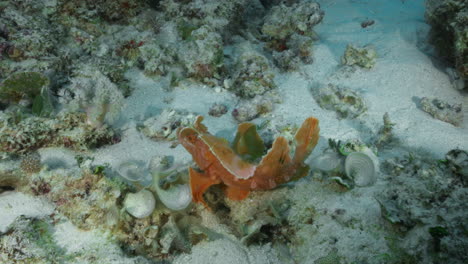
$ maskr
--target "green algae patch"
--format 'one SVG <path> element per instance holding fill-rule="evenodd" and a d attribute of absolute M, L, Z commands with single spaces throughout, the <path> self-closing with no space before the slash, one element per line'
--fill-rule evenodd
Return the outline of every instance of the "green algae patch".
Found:
<path fill-rule="evenodd" d="M 0 99 L 1 101 L 17 103 L 23 99 L 27 99 L 32 100 L 41 94 L 42 88 L 49 85 L 49 79 L 41 73 L 35 72 L 22 72 L 20 73 L 15 73 L 10 76 L 6 79 L 0 84 Z"/>

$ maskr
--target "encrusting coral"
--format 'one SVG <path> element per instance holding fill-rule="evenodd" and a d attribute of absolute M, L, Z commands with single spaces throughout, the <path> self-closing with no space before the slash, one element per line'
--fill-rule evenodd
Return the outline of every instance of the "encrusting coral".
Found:
<path fill-rule="evenodd" d="M 464 0 L 428 0 L 426 3 L 426 9 L 425 16 L 426 20 L 431 27 L 429 34 L 429 40 L 435 47 L 439 57 L 443 60 L 447 62 L 455 68 L 450 74 L 455 76 L 455 87 L 460 90 L 468 88 L 468 29 L 467 25 L 468 13 L 468 6 Z"/>
<path fill-rule="evenodd" d="M 238 127 L 237 134 L 231 146 L 223 139 L 215 137 L 208 132 L 207 127 L 202 124 L 203 116 L 198 116 L 193 126 L 179 129 L 178 134 L 179 141 L 191 155 L 201 171 L 189 167 L 190 183 L 194 202 L 200 202 L 207 206 L 202 194 L 212 185 L 223 183 L 226 187 L 225 192 L 228 198 L 235 200 L 241 200 L 246 198 L 251 190 L 268 190 L 286 182 L 300 178 L 308 174 L 309 167 L 303 162 L 312 151 L 317 143 L 319 136 L 318 120 L 312 116 L 306 119 L 294 137 L 295 145 L 295 152 L 292 159 L 289 154 L 290 150 L 286 138 L 279 136 L 273 143 L 272 147 L 265 156 L 263 156 L 265 148 L 263 141 L 258 134 L 254 123 L 241 123 Z"/>
<path fill-rule="evenodd" d="M 463 111 L 461 103 L 454 103 L 452 104 L 437 98 L 431 98 L 423 97 L 420 101 L 420 106 L 421 110 L 425 111 L 433 117 L 440 120 L 451 124 L 455 126 L 460 126 L 463 122 Z"/>
<path fill-rule="evenodd" d="M 336 112 L 339 119 L 347 118 L 352 119 L 356 118 L 367 110 L 366 102 L 365 101 L 360 94 L 351 89 L 347 87 L 338 86 L 333 84 L 329 84 L 318 88 L 312 87 L 311 91 L 314 98 L 317 102 L 321 108 L 334 111 Z"/>
<path fill-rule="evenodd" d="M 356 65 L 362 68 L 371 69 L 375 65 L 375 61 L 377 56 L 376 52 L 373 47 L 367 46 L 361 48 L 348 44 L 346 48 L 345 52 L 341 59 L 342 64 L 351 66 Z"/>

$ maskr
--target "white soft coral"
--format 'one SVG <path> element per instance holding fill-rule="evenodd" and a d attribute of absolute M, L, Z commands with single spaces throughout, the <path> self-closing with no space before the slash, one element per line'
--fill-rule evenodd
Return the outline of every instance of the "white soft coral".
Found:
<path fill-rule="evenodd" d="M 90 66 L 85 66 L 76 71 L 73 78 L 71 80 L 71 84 L 60 91 L 61 101 L 68 111 L 77 111 L 79 110 L 87 112 L 87 123 L 98 128 L 105 123 L 111 123 L 116 119 L 123 105 L 123 100 L 124 98 L 117 86 L 98 70 Z"/>

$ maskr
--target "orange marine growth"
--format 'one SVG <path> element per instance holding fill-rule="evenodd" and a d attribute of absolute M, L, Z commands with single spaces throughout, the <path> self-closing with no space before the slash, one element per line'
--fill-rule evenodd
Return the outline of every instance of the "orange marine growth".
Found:
<path fill-rule="evenodd" d="M 207 206 L 202 194 L 212 185 L 224 183 L 226 196 L 234 200 L 241 200 L 246 198 L 251 190 L 268 190 L 289 181 L 298 179 L 308 174 L 309 168 L 304 162 L 316 145 L 319 137 L 318 119 L 311 117 L 307 118 L 297 132 L 294 138 L 295 153 L 291 159 L 289 145 L 286 139 L 280 136 L 274 141 L 271 149 L 264 156 L 265 148 L 263 141 L 257 133 L 255 124 L 249 123 L 239 124 L 235 140 L 230 144 L 224 139 L 215 137 L 208 132 L 207 127 L 202 124 L 203 116 L 198 116 L 193 126 L 179 129 L 177 133 L 179 141 L 192 156 L 199 169 L 189 168 L 190 184 L 194 202 L 200 202 Z"/>

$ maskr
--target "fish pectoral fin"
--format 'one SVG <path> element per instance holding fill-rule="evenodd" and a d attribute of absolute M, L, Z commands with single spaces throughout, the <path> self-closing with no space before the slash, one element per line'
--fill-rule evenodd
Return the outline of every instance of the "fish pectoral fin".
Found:
<path fill-rule="evenodd" d="M 250 192 L 249 190 L 241 189 L 237 187 L 233 186 L 227 186 L 226 184 L 225 189 L 225 194 L 229 199 L 234 200 L 241 200 L 246 199 Z"/>
<path fill-rule="evenodd" d="M 192 194 L 192 198 L 193 202 L 201 203 L 207 208 L 209 208 L 207 202 L 203 199 L 203 195 L 208 188 L 213 185 L 221 183 L 219 182 L 221 181 L 211 179 L 209 176 L 204 173 L 196 171 L 196 170 L 190 167 L 189 169 L 190 185 L 191 190 Z"/>

